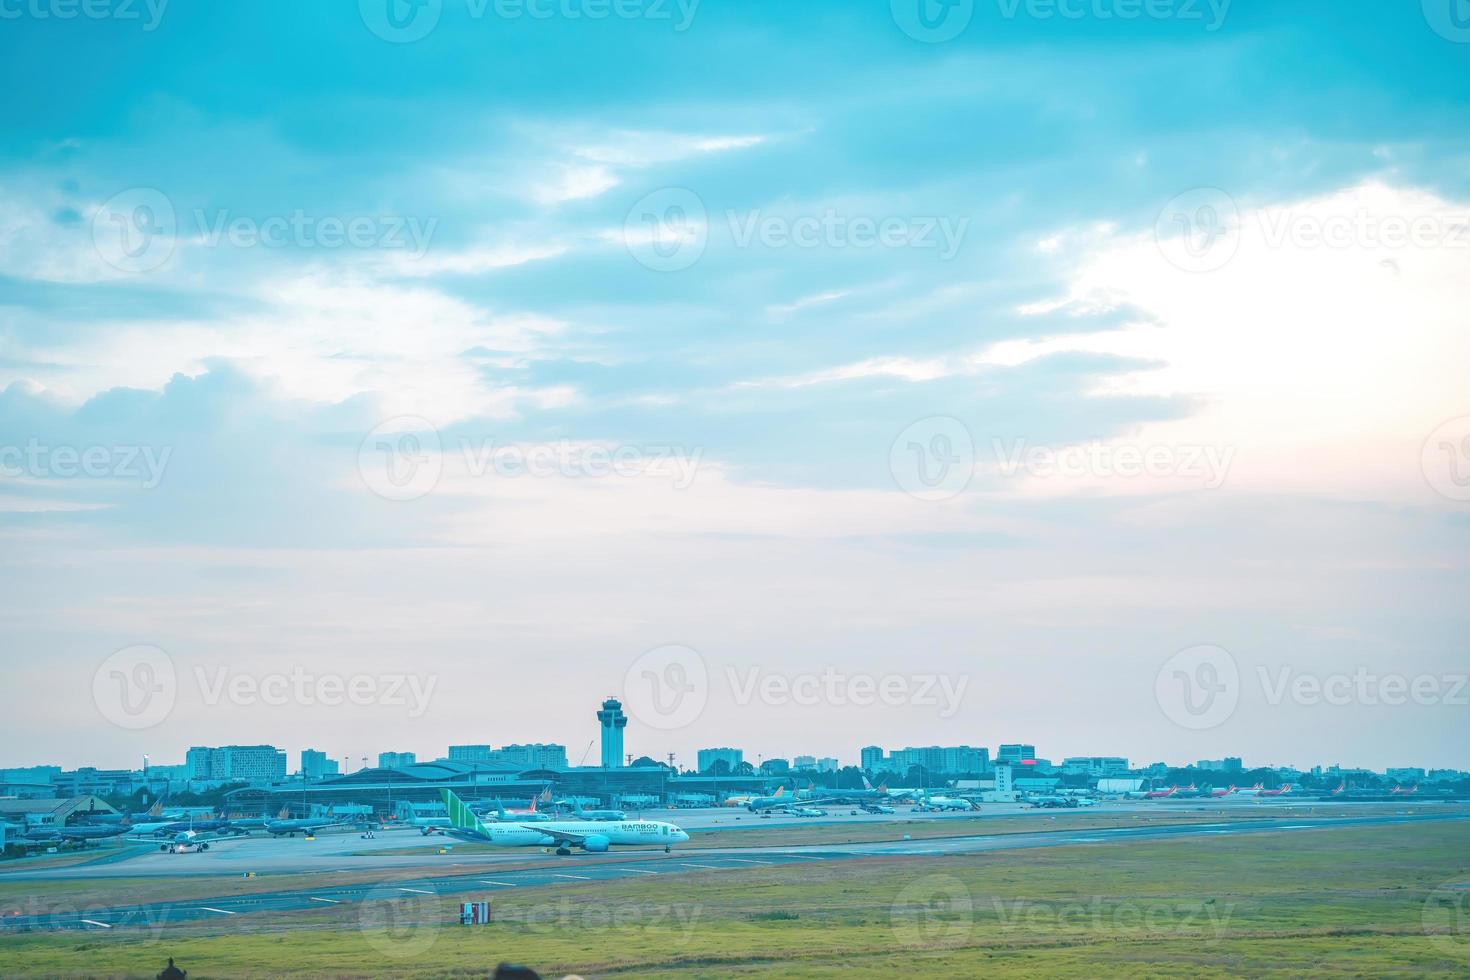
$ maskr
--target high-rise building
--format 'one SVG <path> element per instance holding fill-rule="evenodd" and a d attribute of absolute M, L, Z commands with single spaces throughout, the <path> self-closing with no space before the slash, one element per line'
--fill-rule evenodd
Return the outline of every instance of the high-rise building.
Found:
<path fill-rule="evenodd" d="M 395 752 L 391 751 L 379 753 L 378 758 L 378 768 L 398 768 L 416 764 L 416 752 Z"/>
<path fill-rule="evenodd" d="M 481 745 L 449 745 L 448 750 L 448 761 L 467 762 L 490 762 L 491 746 L 487 744 Z"/>
<path fill-rule="evenodd" d="M 763 761 L 760 766 L 761 772 L 772 775 L 783 775 L 790 772 L 791 768 L 791 764 L 789 760 L 782 758 L 771 758 Z"/>
<path fill-rule="evenodd" d="M 715 764 L 721 761 L 726 762 L 727 772 L 734 772 L 743 760 L 743 750 L 726 747 L 699 749 L 697 755 L 699 772 L 707 772 L 714 768 Z"/>
<path fill-rule="evenodd" d="M 1003 763 L 1014 765 L 1031 765 L 1035 763 L 1036 757 L 1034 745 L 1020 744 L 1001 744 L 996 756 L 996 764 Z"/>
<path fill-rule="evenodd" d="M 287 767 L 285 753 L 270 745 L 232 745 L 219 747 L 192 746 L 185 757 L 190 779 L 226 782 L 270 783 L 284 779 Z"/>
<path fill-rule="evenodd" d="M 623 731 L 627 723 L 627 716 L 623 713 L 621 703 L 615 698 L 610 697 L 603 702 L 597 715 L 601 728 L 601 763 L 603 768 L 620 768 L 624 766 Z"/>
<path fill-rule="evenodd" d="M 327 776 L 334 776 L 339 774 L 339 763 L 322 752 L 312 749 L 304 749 L 301 754 L 301 773 L 306 780 L 318 780 Z"/>
<path fill-rule="evenodd" d="M 837 759 L 833 757 L 822 757 L 817 760 L 817 769 L 821 772 L 835 772 L 839 769 L 839 764 Z"/>
<path fill-rule="evenodd" d="M 793 758 L 792 763 L 793 768 L 798 770 L 807 769 L 815 769 L 817 761 L 814 756 L 806 755 L 798 755 Z"/>
<path fill-rule="evenodd" d="M 565 745 L 550 743 L 508 744 L 492 752 L 490 761 L 525 769 L 565 769 L 568 765 Z"/>
<path fill-rule="evenodd" d="M 885 754 L 883 749 L 878 746 L 865 746 L 860 751 L 860 767 L 866 771 L 872 772 L 882 768 Z"/>
<path fill-rule="evenodd" d="M 1081 774 L 1095 777 L 1114 776 L 1129 771 L 1128 760 L 1122 757 L 1065 757 L 1062 764 L 1062 772 L 1066 774 Z"/>

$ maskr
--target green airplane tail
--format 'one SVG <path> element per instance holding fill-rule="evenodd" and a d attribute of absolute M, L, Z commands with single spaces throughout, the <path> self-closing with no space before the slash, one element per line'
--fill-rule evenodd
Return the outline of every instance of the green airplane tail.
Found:
<path fill-rule="evenodd" d="M 484 834 L 488 833 L 484 826 L 468 805 L 463 802 L 458 796 L 448 789 L 441 789 L 441 794 L 443 798 L 448 816 L 454 828 Z"/>

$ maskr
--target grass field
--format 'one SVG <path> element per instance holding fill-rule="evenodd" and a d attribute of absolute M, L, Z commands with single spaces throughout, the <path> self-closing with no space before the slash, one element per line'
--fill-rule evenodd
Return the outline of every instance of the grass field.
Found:
<path fill-rule="evenodd" d="M 696 873 L 648 880 L 524 889 L 495 895 L 496 924 L 465 928 L 453 923 L 455 903 L 432 896 L 271 917 L 257 916 L 112 934 L 25 934 L 0 939 L 4 976 L 151 976 L 171 954 L 196 978 L 295 974 L 321 976 L 484 976 L 499 959 L 527 962 L 548 976 L 876 978 L 918 972 L 942 976 L 1463 976 L 1470 972 L 1470 899 L 1442 885 L 1470 882 L 1470 825 L 1445 823 L 1406 827 L 1310 830 L 1213 839 L 1097 845 L 916 860 L 831 861 L 788 868 Z"/>

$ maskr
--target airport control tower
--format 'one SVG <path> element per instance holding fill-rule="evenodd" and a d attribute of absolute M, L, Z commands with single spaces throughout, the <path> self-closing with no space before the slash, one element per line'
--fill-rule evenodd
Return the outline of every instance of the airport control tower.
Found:
<path fill-rule="evenodd" d="M 623 731 L 627 723 L 627 718 L 622 709 L 621 703 L 615 697 L 609 697 L 603 703 L 597 714 L 601 727 L 601 763 L 604 768 L 620 768 L 624 765 L 623 742 Z"/>

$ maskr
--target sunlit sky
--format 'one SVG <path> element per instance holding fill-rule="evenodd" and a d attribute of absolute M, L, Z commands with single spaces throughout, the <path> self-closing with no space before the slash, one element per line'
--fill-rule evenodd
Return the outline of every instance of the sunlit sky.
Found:
<path fill-rule="evenodd" d="M 563 742 L 578 763 L 609 693 L 630 701 L 627 751 L 692 764 L 697 747 L 737 745 L 751 758 L 809 754 L 856 762 L 859 746 L 1034 743 L 1040 756 L 1122 755 L 1136 761 L 1470 767 L 1470 90 L 1470 35 L 1449 1 L 1160 3 L 1144 18 L 1117 0 L 1052 7 L 1028 2 L 627 0 L 609 17 L 594 0 L 108 5 L 67 20 L 38 0 L 0 22 L 0 532 L 1 766 L 178 763 L 189 745 L 265 742 L 351 761 L 403 749 L 431 759 L 457 743 Z M 1204 644 L 1228 652 L 1232 710 L 1206 724 L 1168 701 L 1175 654 Z M 117 651 L 142 646 L 176 673 L 165 712 L 134 726 L 107 702 Z M 292 673 L 428 692 L 417 707 L 385 695 L 341 706 L 293 693 L 271 704 L 248 690 Z M 802 703 L 747 683 L 835 674 L 911 692 L 864 706 L 848 686 Z M 652 675 L 695 683 L 699 710 L 651 718 L 636 688 Z M 953 710 L 913 693 L 925 683 L 963 693 Z M 678 675 L 644 653 L 676 644 Z M 1311 693 L 1355 677 L 1338 703 Z M 1421 694 L 1392 703 L 1395 677 Z"/>

